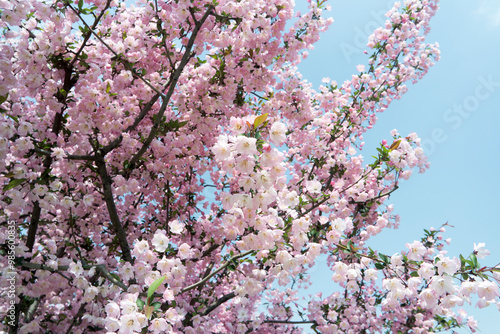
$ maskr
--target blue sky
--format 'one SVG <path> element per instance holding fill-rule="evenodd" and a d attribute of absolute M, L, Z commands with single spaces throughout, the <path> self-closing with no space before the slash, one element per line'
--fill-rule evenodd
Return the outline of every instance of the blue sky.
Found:
<path fill-rule="evenodd" d="M 379 115 L 379 122 L 365 136 L 366 145 L 362 154 L 367 158 L 374 154 L 375 148 L 382 139 L 390 139 L 390 130 L 397 128 L 402 136 L 415 131 L 422 139 L 432 167 L 424 174 L 415 173 L 409 181 L 404 181 L 390 199 L 401 218 L 401 227 L 397 230 L 386 230 L 372 241 L 373 248 L 390 255 L 405 248 L 405 243 L 421 238 L 423 228 L 438 227 L 447 222 L 455 227 L 449 228 L 443 237 L 452 239 L 452 244 L 447 248 L 450 256 L 467 255 L 472 251 L 474 242 L 484 242 L 492 254 L 480 264 L 492 266 L 500 262 L 500 218 L 500 178 L 497 173 L 500 160 L 499 136 L 500 122 L 500 0 L 484 0 L 474 1 L 441 1 L 439 11 L 432 21 L 428 42 L 439 42 L 442 58 L 419 83 L 409 86 L 409 92 L 400 100 L 393 103 L 385 113 Z M 323 77 L 328 77 L 341 83 L 356 72 L 356 64 L 367 64 L 367 57 L 363 52 L 368 34 L 385 19 L 383 15 L 393 2 L 385 0 L 358 0 L 346 1 L 334 0 L 329 2 L 333 10 L 327 14 L 336 20 L 299 68 L 304 77 L 318 87 Z M 484 309 L 464 308 L 479 321 L 481 333 L 497 333 L 499 312 L 495 306 Z M 313 290 L 322 291 L 330 284 L 330 272 L 323 276 L 318 269 Z M 298 9 L 304 8 L 305 1 L 297 0 Z M 469 333 L 464 328 L 457 333 Z"/>

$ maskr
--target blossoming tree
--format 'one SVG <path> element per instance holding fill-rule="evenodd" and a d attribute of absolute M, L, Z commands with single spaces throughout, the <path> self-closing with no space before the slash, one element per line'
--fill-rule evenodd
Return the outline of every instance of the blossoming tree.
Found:
<path fill-rule="evenodd" d="M 438 230 L 426 230 L 423 238 L 407 244 L 407 251 L 389 257 L 365 246 L 369 238 L 399 223 L 387 201 L 402 179 L 408 179 L 415 168 L 422 172 L 429 166 L 416 134 L 401 136 L 394 130 L 389 141 L 382 142 L 374 159 L 365 162 L 360 154 L 364 132 L 376 123 L 376 115 L 407 90 L 406 84 L 420 79 L 439 56 L 437 46 L 424 41 L 437 6 L 436 0 L 407 0 L 388 11 L 386 23 L 369 37 L 367 64 L 342 85 L 329 81 L 315 92 L 294 67 L 332 21 L 322 17 L 325 1 L 310 2 L 308 13 L 295 13 L 292 0 L 139 0 L 135 3 L 113 0 L 0 0 L 1 25 L 0 76 L 1 229 L 0 246 L 2 277 L 15 277 L 16 294 L 1 293 L 3 330 L 13 333 L 297 333 L 303 331 L 319 333 L 429 332 L 468 325 L 473 330 L 476 322 L 455 308 L 478 296 L 478 307 L 498 303 L 498 268 L 480 267 L 477 259 L 489 254 L 481 243 L 469 257 L 447 257 Z M 307 303 L 298 302 L 298 291 L 308 283 L 308 272 L 319 256 L 327 257 L 336 293 L 313 296 Z M 17 240 L 14 256 L 8 235 L 14 221 Z"/>

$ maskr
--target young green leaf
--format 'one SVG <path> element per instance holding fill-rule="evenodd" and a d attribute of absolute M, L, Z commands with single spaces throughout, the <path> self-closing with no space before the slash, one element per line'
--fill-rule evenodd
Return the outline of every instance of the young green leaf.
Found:
<path fill-rule="evenodd" d="M 143 300 L 139 299 L 137 299 L 136 303 L 139 309 L 141 310 L 143 309 L 145 304 Z"/>
<path fill-rule="evenodd" d="M 164 276 L 163 276 L 159 278 L 152 283 L 148 290 L 147 297 L 147 304 L 149 305 L 152 299 L 151 297 L 152 297 L 154 293 L 161 284 L 162 284 L 166 277 Z"/>
<path fill-rule="evenodd" d="M 266 113 L 261 115 L 260 115 L 255 118 L 254 123 L 254 129 L 257 129 L 258 126 L 264 122 L 265 122 L 268 116 L 268 113 Z"/>
<path fill-rule="evenodd" d="M 4 192 L 13 188 L 21 184 L 27 180 L 24 178 L 20 178 L 22 179 L 12 179 L 8 184 L 3 187 L 3 192 Z"/>

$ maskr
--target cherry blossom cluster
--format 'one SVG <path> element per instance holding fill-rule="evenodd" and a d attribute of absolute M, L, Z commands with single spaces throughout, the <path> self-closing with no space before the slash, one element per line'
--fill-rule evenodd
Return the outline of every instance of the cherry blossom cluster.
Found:
<path fill-rule="evenodd" d="M 365 160 L 363 134 L 377 124 L 377 115 L 408 90 L 407 84 L 418 81 L 439 58 L 438 45 L 426 42 L 431 19 L 438 9 L 436 0 L 408 0 L 396 3 L 387 14 L 387 21 L 367 40 L 367 61 L 343 84 L 327 78 L 317 91 L 296 69 L 333 20 L 323 15 L 330 7 L 323 1 L 310 1 L 305 13 L 296 12 L 292 0 L 170 0 L 79 0 L 0 0 L 0 217 L 0 268 L 3 276 L 14 266 L 17 285 L 13 320 L 3 317 L 0 330 L 13 333 L 300 333 L 309 328 L 319 333 L 402 332 L 424 333 L 464 326 L 476 330 L 476 321 L 459 308 L 469 302 L 480 308 L 499 304 L 499 268 L 479 265 L 478 260 L 490 254 L 481 242 L 468 257 L 447 255 L 441 230 L 426 230 L 424 238 L 407 244 L 405 250 L 390 257 L 368 248 L 370 237 L 403 223 L 389 202 L 390 195 L 415 171 L 424 172 L 429 166 L 417 134 L 401 135 L 395 130 L 378 147 L 373 160 Z M 303 304 L 298 290 L 309 286 L 318 258 L 325 258 L 336 292 L 313 296 Z M 8 256 L 7 222 L 15 222 L 17 242 L 13 266 Z M 5 285 L 0 292 L 0 308 L 5 315 L 9 302 Z"/>

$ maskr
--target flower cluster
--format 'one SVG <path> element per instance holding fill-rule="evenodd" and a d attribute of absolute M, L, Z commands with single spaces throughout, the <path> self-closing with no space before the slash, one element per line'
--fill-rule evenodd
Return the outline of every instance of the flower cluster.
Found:
<path fill-rule="evenodd" d="M 490 254 L 481 242 L 467 258 L 447 255 L 439 230 L 429 230 L 421 240 L 411 242 L 403 252 L 388 256 L 368 248 L 369 238 L 402 223 L 388 201 L 391 194 L 416 170 L 424 172 L 429 166 L 416 133 L 403 137 L 393 130 L 392 141 L 383 141 L 370 163 L 363 158 L 364 132 L 376 125 L 377 115 L 406 92 L 408 83 L 420 79 L 439 57 L 438 45 L 425 43 L 430 20 L 437 10 L 436 0 L 408 0 L 394 5 L 384 25 L 375 31 L 367 42 L 372 54 L 353 76 L 341 84 L 326 78 L 317 92 L 300 74 L 296 67 L 333 20 L 324 17 L 325 1 L 311 1 L 305 13 L 294 12 L 293 0 L 265 0 L 121 1 L 0 0 L 0 216 L 11 225 L 0 230 L 0 270 L 4 273 L 15 271 L 16 295 L 0 294 L 2 315 L 13 308 L 16 319 L 3 318 L 0 330 L 23 333 L 71 332 L 122 333 L 297 333 L 306 325 L 321 333 L 402 332 L 423 333 L 464 326 L 476 329 L 476 321 L 455 307 L 474 302 L 478 308 L 498 304 L 498 268 L 480 266 L 478 260 Z M 298 301 L 298 290 L 308 287 L 311 270 L 320 258 L 325 259 L 334 284 L 342 291 L 314 296 L 305 304 Z M 14 233 L 19 239 L 12 256 L 10 241 Z"/>

